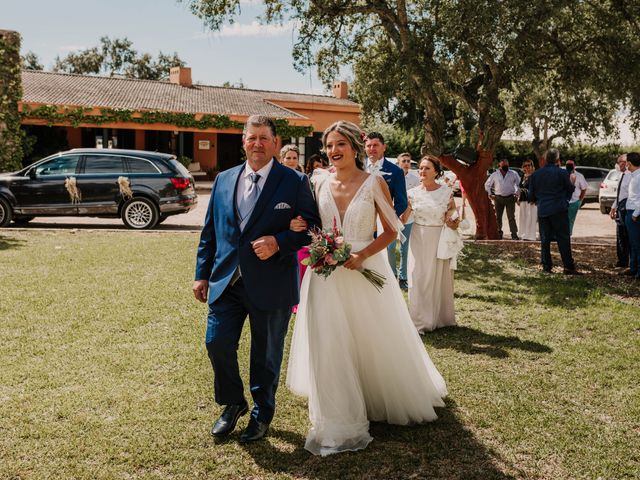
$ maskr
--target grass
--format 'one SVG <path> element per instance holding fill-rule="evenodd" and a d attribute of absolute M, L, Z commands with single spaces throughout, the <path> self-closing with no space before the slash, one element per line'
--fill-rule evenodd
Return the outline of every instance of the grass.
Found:
<path fill-rule="evenodd" d="M 439 330 L 423 338 L 427 349 L 448 383 L 450 396 L 437 421 L 424 426 L 402 427 L 374 424 L 370 427 L 375 440 L 366 451 L 321 458 L 311 456 L 302 449 L 308 425 L 306 403 L 282 387 L 278 393 L 278 410 L 267 441 L 245 446 L 237 444 L 237 433 L 217 444 L 207 433 L 219 410 L 212 400 L 210 368 L 203 343 L 206 308 L 192 300 L 190 291 L 197 235 L 188 233 L 66 232 L 26 231 L 0 234 L 0 478 L 98 478 L 216 478 L 271 479 L 400 478 L 485 479 L 536 478 L 638 478 L 640 474 L 640 400 L 637 368 L 640 363 L 640 308 L 617 300 L 605 286 L 593 286 L 588 279 L 541 275 L 520 262 L 496 256 L 490 248 L 470 245 L 456 275 L 456 305 L 460 327 Z M 247 379 L 248 339 L 245 334 L 241 346 L 242 368 Z"/>

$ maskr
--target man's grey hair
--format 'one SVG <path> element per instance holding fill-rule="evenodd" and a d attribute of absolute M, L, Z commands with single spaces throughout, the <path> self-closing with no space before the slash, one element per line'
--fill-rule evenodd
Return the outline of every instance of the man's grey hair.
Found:
<path fill-rule="evenodd" d="M 560 153 L 558 149 L 552 148 L 546 151 L 544 155 L 545 160 L 549 163 L 549 162 L 553 162 L 554 163 L 558 161 L 560 157 Z"/>
<path fill-rule="evenodd" d="M 243 131 L 243 137 L 246 133 L 248 126 L 259 127 L 269 127 L 274 138 L 276 137 L 276 126 L 272 118 L 262 115 L 253 115 L 247 118 Z"/>

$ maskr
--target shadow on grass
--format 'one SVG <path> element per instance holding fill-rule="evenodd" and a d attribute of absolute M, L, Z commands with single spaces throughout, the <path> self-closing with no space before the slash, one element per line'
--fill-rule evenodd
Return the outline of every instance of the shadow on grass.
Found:
<path fill-rule="evenodd" d="M 5 237 L 0 235 L 0 250 L 7 250 L 13 248 L 19 248 L 23 246 L 26 242 L 24 240 L 14 239 L 16 238 Z"/>
<path fill-rule="evenodd" d="M 469 298 L 492 304 L 512 305 L 522 300 L 530 298 L 536 303 L 570 310 L 589 305 L 589 293 L 598 288 L 589 283 L 586 278 L 565 276 L 558 274 L 545 274 L 533 271 L 520 262 L 512 260 L 484 246 L 475 246 L 465 250 L 466 254 L 460 265 L 460 269 L 456 274 L 456 279 L 471 282 L 475 284 L 476 291 L 457 294 L 459 298 Z"/>
<path fill-rule="evenodd" d="M 473 328 L 467 327 L 449 327 L 438 329 L 432 332 L 427 333 L 423 338 L 423 342 L 428 345 L 438 349 L 454 349 L 462 353 L 473 355 L 476 354 L 483 354 L 495 358 L 505 358 L 509 357 L 509 349 L 515 349 L 538 353 L 551 353 L 553 350 L 549 347 L 538 342 L 522 340 L 516 336 L 509 336 L 489 334 Z"/>
<path fill-rule="evenodd" d="M 294 477 L 324 480 L 345 479 L 403 479 L 408 478 L 453 479 L 472 479 L 503 480 L 516 478 L 509 472 L 515 470 L 494 452 L 477 440 L 472 432 L 463 423 L 454 401 L 447 399 L 447 408 L 437 409 L 439 417 L 437 421 L 417 426 L 397 426 L 373 422 L 369 431 L 375 440 L 364 450 L 357 452 L 347 452 L 325 457 L 315 457 L 303 449 L 305 438 L 297 434 L 281 430 L 271 430 L 270 435 L 293 446 L 286 451 L 276 448 L 268 441 L 242 446 L 260 467 L 271 472 L 290 475 Z"/>

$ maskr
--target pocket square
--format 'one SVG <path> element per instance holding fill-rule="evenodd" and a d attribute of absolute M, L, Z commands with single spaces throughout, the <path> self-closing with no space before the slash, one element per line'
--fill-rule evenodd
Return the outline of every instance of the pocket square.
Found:
<path fill-rule="evenodd" d="M 285 202 L 281 202 L 276 205 L 275 204 L 274 210 L 289 209 L 291 209 L 291 206 Z"/>

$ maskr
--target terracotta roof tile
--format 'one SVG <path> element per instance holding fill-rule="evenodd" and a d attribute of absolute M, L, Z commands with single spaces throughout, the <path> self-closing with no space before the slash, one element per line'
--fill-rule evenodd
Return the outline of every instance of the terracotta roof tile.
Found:
<path fill-rule="evenodd" d="M 301 119 L 306 117 L 272 103 L 279 100 L 338 106 L 358 106 L 354 102 L 327 96 L 197 85 L 190 87 L 184 87 L 165 81 L 144 80 L 23 70 L 22 75 L 24 102 L 57 105 L 120 108 L 135 110 L 155 110 L 177 112 L 235 115 L 245 115 L 262 114 L 278 118 Z"/>

